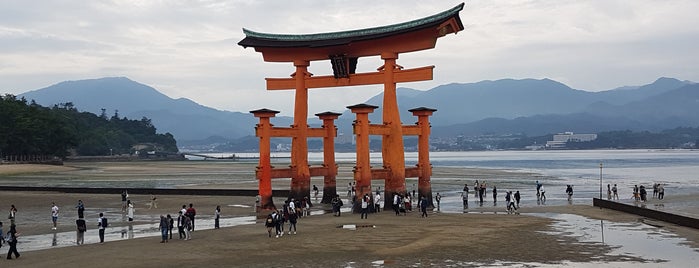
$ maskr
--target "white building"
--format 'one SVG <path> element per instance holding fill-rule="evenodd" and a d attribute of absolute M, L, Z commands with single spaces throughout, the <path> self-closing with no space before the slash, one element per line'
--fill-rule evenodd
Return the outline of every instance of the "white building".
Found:
<path fill-rule="evenodd" d="M 591 141 L 597 139 L 597 134 L 575 134 L 572 132 L 565 132 L 563 133 L 555 134 L 552 141 L 547 141 L 546 148 L 565 148 L 567 142 L 584 142 Z"/>

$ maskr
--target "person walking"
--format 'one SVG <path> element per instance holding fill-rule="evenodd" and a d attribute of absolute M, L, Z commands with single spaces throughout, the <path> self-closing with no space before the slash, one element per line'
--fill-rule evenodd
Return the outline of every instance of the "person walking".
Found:
<path fill-rule="evenodd" d="M 150 197 L 149 209 L 156 208 L 157 208 L 157 197 L 153 194 L 151 192 Z"/>
<path fill-rule="evenodd" d="M 519 191 L 516 191 L 514 194 L 515 204 L 516 202 L 516 207 L 519 208 L 520 199 L 521 197 Z"/>
<path fill-rule="evenodd" d="M 55 230 L 57 229 L 57 223 L 59 212 L 59 207 L 54 203 L 56 202 L 52 202 L 52 206 L 51 210 L 52 220 L 53 225 L 52 229 Z"/>
<path fill-rule="evenodd" d="M 427 213 L 428 201 L 426 197 L 427 196 L 422 196 L 419 202 L 420 202 L 419 206 L 421 210 L 421 217 L 428 217 Z M 439 196 L 439 194 L 436 195 Z"/>
<path fill-rule="evenodd" d="M 664 186 L 662 184 L 658 184 L 658 198 L 659 200 L 663 200 L 664 198 Z"/>
<path fill-rule="evenodd" d="M 86 222 L 83 218 L 78 218 L 76 221 L 77 230 L 76 233 L 76 243 L 77 245 L 81 245 L 84 244 L 84 235 L 87 229 Z"/>
<path fill-rule="evenodd" d="M 440 192 L 438 192 L 435 197 L 435 200 L 437 204 L 437 208 L 438 212 L 440 210 L 440 206 L 441 196 L 439 193 Z"/>
<path fill-rule="evenodd" d="M 159 243 L 167 243 L 168 241 L 168 229 L 169 223 L 167 219 L 164 215 L 161 214 L 160 217 L 160 221 L 159 226 L 161 233 L 161 242 Z"/>
<path fill-rule="evenodd" d="M 217 205 L 215 211 L 215 218 L 214 227 L 215 229 L 219 229 L 220 227 L 219 223 L 221 210 L 220 205 Z"/>
<path fill-rule="evenodd" d="M 618 197 L 618 193 L 617 184 L 613 184 L 615 185 L 612 188 L 613 198 L 614 200 L 618 200 L 619 199 Z"/>
<path fill-rule="evenodd" d="M 19 251 L 18 253 L 17 248 L 17 241 L 19 234 L 16 229 L 16 225 L 12 224 L 11 224 L 10 228 L 7 234 L 6 241 L 7 241 L 9 245 L 9 249 L 6 257 L 8 260 L 12 259 L 12 255 L 14 254 L 16 259 L 20 257 Z"/>
<path fill-rule="evenodd" d="M 105 231 L 105 230 L 108 225 L 107 219 L 105 218 L 103 213 L 99 213 L 98 226 L 98 231 L 99 235 L 100 243 L 104 243 Z"/>

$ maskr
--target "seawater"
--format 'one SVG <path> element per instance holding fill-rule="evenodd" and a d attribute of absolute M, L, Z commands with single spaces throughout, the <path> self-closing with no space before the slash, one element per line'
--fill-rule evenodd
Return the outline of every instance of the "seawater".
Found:
<path fill-rule="evenodd" d="M 627 199 L 631 196 L 633 185 L 644 185 L 651 196 L 653 183 L 663 183 L 667 195 L 682 195 L 699 193 L 699 150 L 660 150 L 638 149 L 636 150 L 550 150 L 528 151 L 484 151 L 462 152 L 430 152 L 430 160 L 433 167 L 458 167 L 508 170 L 513 172 L 513 176 L 492 178 L 468 174 L 463 174 L 449 178 L 432 178 L 433 192 L 439 192 L 447 198 L 446 203 L 450 202 L 449 197 L 460 196 L 461 188 L 453 189 L 454 181 L 467 183 L 472 192 L 475 180 L 486 181 L 489 189 L 487 201 L 493 201 L 490 190 L 493 185 L 499 188 L 502 203 L 506 190 L 520 191 L 524 200 L 535 200 L 535 180 L 540 180 L 546 189 L 547 201 L 556 204 L 567 200 L 564 187 L 569 184 L 574 186 L 574 202 L 584 199 L 591 204 L 591 198 L 599 196 L 601 184 L 603 198 L 606 198 L 607 184 L 617 184 L 620 198 Z M 355 153 L 335 153 L 337 163 L 353 163 L 356 159 Z M 322 152 L 311 152 L 308 156 L 310 164 L 315 165 L 322 163 L 323 156 Z M 411 166 L 417 163 L 418 156 L 417 152 L 406 152 L 406 166 Z M 381 166 L 381 153 L 370 153 L 371 166 Z M 271 155 L 280 159 L 276 161 L 288 161 L 289 152 L 276 152 Z M 410 191 L 416 182 L 416 178 L 407 178 L 405 187 Z M 237 157 L 258 157 L 257 153 L 235 153 Z M 211 156 L 230 156 L 234 153 L 219 153 Z M 540 174 L 540 176 L 522 176 L 518 173 Z"/>

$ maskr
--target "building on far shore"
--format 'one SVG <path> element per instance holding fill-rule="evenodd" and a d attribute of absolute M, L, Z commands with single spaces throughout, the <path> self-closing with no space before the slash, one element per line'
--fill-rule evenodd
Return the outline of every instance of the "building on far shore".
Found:
<path fill-rule="evenodd" d="M 554 149 L 565 148 L 568 142 L 583 142 L 592 141 L 597 139 L 597 134 L 575 134 L 572 132 L 565 132 L 563 133 L 559 133 L 554 135 L 552 141 L 547 141 L 546 148 Z"/>

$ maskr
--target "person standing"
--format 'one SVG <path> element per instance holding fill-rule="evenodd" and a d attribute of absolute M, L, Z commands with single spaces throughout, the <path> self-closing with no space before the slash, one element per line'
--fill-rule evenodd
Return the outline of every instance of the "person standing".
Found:
<path fill-rule="evenodd" d="M 98 228 L 100 243 L 104 243 L 105 230 L 108 224 L 106 219 L 103 214 L 104 213 L 99 213 L 98 226 Z"/>
<path fill-rule="evenodd" d="M 612 199 L 612 193 L 611 186 L 609 183 L 607 186 L 607 199 L 610 200 Z"/>
<path fill-rule="evenodd" d="M 184 222 L 183 223 L 183 228 L 185 235 L 185 240 L 191 240 L 192 221 L 191 220 L 189 216 L 184 215 L 183 218 Z"/>
<path fill-rule="evenodd" d="M 313 188 L 314 198 L 317 200 L 319 192 L 319 190 L 317 186 L 315 185 L 313 185 Z"/>
<path fill-rule="evenodd" d="M 135 210 L 134 205 L 131 201 L 132 200 L 127 200 L 127 211 L 128 221 L 131 222 L 132 222 L 134 218 L 134 214 Z"/>
<path fill-rule="evenodd" d="M 164 215 L 161 214 L 160 217 L 160 221 L 159 226 L 161 233 L 161 242 L 159 243 L 167 243 L 168 241 L 168 229 L 169 223 L 167 219 Z"/>
<path fill-rule="evenodd" d="M 393 208 L 395 212 L 395 215 L 400 215 L 400 209 L 401 199 L 399 194 L 398 193 L 394 193 L 393 200 Z"/>
<path fill-rule="evenodd" d="M 361 201 L 361 210 L 360 219 L 366 219 L 368 218 L 368 214 L 370 198 L 369 198 L 368 194 L 365 194 Z"/>
<path fill-rule="evenodd" d="M 519 208 L 520 199 L 521 197 L 519 191 L 516 191 L 514 194 L 515 204 L 516 202 L 516 207 Z"/>
<path fill-rule="evenodd" d="M 183 239 L 186 238 L 185 232 L 184 229 L 185 223 L 185 219 L 183 219 L 187 216 L 184 216 L 182 211 L 179 211 L 178 214 L 177 225 L 178 229 L 179 239 Z"/>
<path fill-rule="evenodd" d="M 20 257 L 19 251 L 18 253 L 17 248 L 17 241 L 19 234 L 16 230 L 16 225 L 12 224 L 11 225 L 9 231 L 7 235 L 6 240 L 7 241 L 9 245 L 9 249 L 7 255 L 7 260 L 12 259 L 12 255 L 14 254 L 16 259 Z"/>
<path fill-rule="evenodd" d="M 172 233 L 174 226 L 174 220 L 169 213 L 168 215 L 167 213 L 166 217 L 168 221 L 168 228 L 169 240 L 172 240 Z"/>
<path fill-rule="evenodd" d="M 659 200 L 663 200 L 664 198 L 664 187 L 663 185 L 659 183 L 658 186 L 658 198 Z"/>
<path fill-rule="evenodd" d="M 440 210 L 440 206 L 441 196 L 439 193 L 440 192 L 438 192 L 435 197 L 435 200 L 437 204 L 437 208 L 438 212 Z"/>
<path fill-rule="evenodd" d="M 220 227 L 219 222 L 221 210 L 220 205 L 217 205 L 215 209 L 215 220 L 214 227 L 215 229 L 219 229 Z"/>
<path fill-rule="evenodd" d="M 77 209 L 78 214 L 78 218 L 84 218 L 84 211 L 85 209 L 84 204 L 82 200 L 78 200 L 78 203 L 76 207 Z"/>
<path fill-rule="evenodd" d="M 341 214 L 341 208 L 343 204 L 341 198 L 337 195 L 331 200 L 331 204 L 333 209 L 334 216 L 340 216 Z"/>
<path fill-rule="evenodd" d="M 190 203 L 188 208 L 186 210 L 186 214 L 190 219 L 191 223 L 189 224 L 191 225 L 190 230 L 191 231 L 193 232 L 195 227 L 195 223 L 196 209 L 194 208 L 192 203 Z"/>
<path fill-rule="evenodd" d="M 464 209 L 468 208 L 468 193 L 469 195 L 468 189 L 469 188 L 465 187 L 466 190 L 462 192 L 462 201 Z"/>
<path fill-rule="evenodd" d="M 52 229 L 55 230 L 57 229 L 57 223 L 59 212 L 59 207 L 54 203 L 56 202 L 52 202 L 52 206 L 51 210 L 52 220 L 53 225 Z"/>
<path fill-rule="evenodd" d="M 10 225 L 14 225 L 15 223 L 15 219 L 17 211 L 17 210 L 14 204 L 12 204 L 10 209 L 8 218 L 10 219 Z"/>
<path fill-rule="evenodd" d="M 492 193 L 494 204 L 497 203 L 497 190 L 496 186 L 493 186 Z"/>
<path fill-rule="evenodd" d="M 380 212 L 381 207 L 380 203 L 381 199 L 381 196 L 379 192 L 375 192 L 377 193 L 374 196 L 374 202 L 375 210 L 377 213 Z"/>
<path fill-rule="evenodd" d="M 613 188 L 612 186 L 613 199 L 618 200 L 617 184 L 614 184 Z"/>
<path fill-rule="evenodd" d="M 121 194 L 122 208 L 122 212 L 125 212 L 127 209 L 127 207 L 128 193 L 126 189 L 124 189 Z"/>
<path fill-rule="evenodd" d="M 76 221 L 77 230 L 76 241 L 77 245 L 81 245 L 84 244 L 84 233 L 85 233 L 87 229 L 86 222 L 83 218 L 78 218 Z"/>
<path fill-rule="evenodd" d="M 296 213 L 291 213 L 289 214 L 288 215 L 289 225 L 288 234 L 292 234 L 292 228 L 293 230 L 293 234 L 296 234 L 297 232 L 297 226 L 296 228 L 298 218 L 298 214 Z M 283 231 L 282 232 L 283 234 Z"/>
<path fill-rule="evenodd" d="M 271 238 L 271 232 L 275 225 L 274 221 L 274 217 L 273 213 L 272 213 L 268 215 L 265 221 L 265 226 L 268 232 L 268 237 Z"/>

